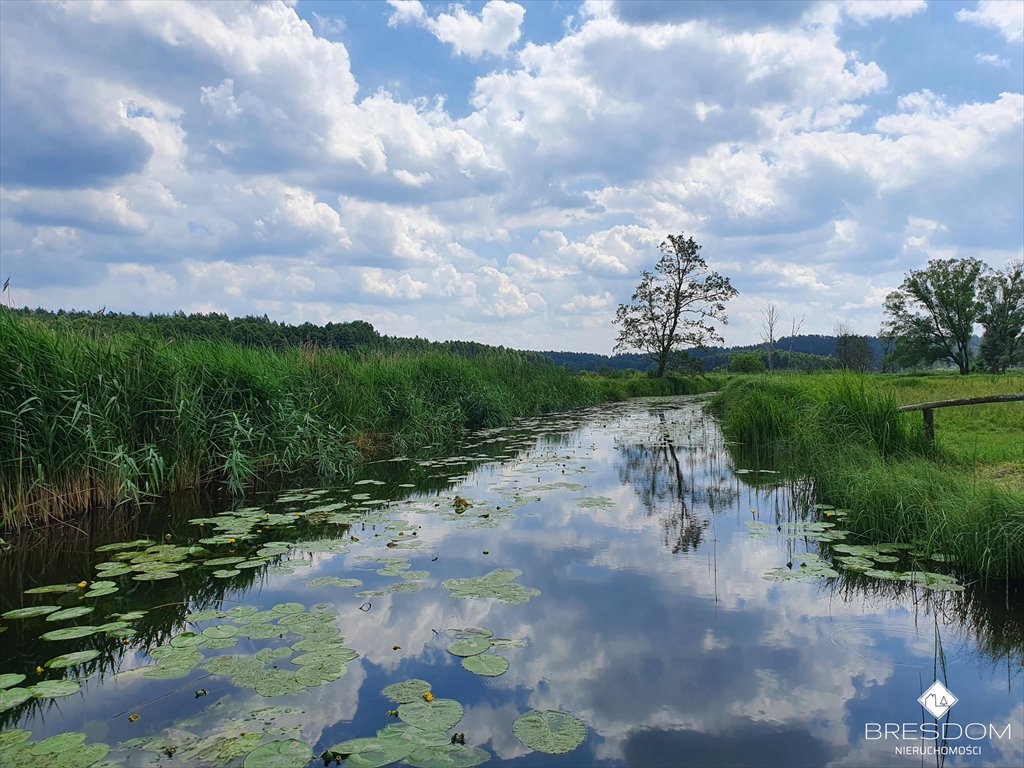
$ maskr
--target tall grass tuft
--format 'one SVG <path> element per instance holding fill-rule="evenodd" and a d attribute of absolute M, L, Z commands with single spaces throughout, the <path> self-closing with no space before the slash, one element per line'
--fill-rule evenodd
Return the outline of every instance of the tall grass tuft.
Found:
<path fill-rule="evenodd" d="M 865 375 L 841 374 L 818 377 L 756 377 L 732 379 L 713 399 L 709 408 L 719 416 L 728 438 L 739 441 L 744 454 L 812 476 L 820 499 L 851 510 L 843 526 L 878 541 L 913 542 L 927 552 L 943 554 L 964 569 L 987 578 L 1024 577 L 1024 492 L 978 480 L 926 441 L 917 414 L 900 414 L 895 394 Z"/>
<path fill-rule="evenodd" d="M 219 483 L 237 493 L 263 478 L 294 473 L 344 474 L 363 456 L 410 451 L 425 445 L 448 442 L 467 429 L 503 425 L 516 417 L 542 414 L 639 394 L 670 394 L 715 387 L 718 380 L 635 376 L 612 379 L 573 375 L 552 364 L 539 364 L 516 352 L 499 350 L 468 359 L 443 351 L 345 353 L 292 347 L 283 351 L 240 346 L 224 341 L 166 340 L 144 333 L 97 334 L 67 325 L 32 321 L 0 308 L 0 528 L 137 501 L 165 492 Z"/>

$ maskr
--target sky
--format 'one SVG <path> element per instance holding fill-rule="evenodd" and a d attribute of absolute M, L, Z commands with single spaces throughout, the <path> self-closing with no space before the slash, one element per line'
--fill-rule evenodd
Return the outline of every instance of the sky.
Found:
<path fill-rule="evenodd" d="M 884 296 L 932 258 L 977 257 L 996 268 L 1024 254 L 1024 3 L 1019 0 L 734 0 L 730 2 L 418 2 L 107 2 L 0 2 L 0 278 L 12 281 L 4 301 L 19 306 L 135 312 L 219 312 L 317 324 L 364 319 L 385 334 L 478 341 L 520 348 L 610 353 L 615 341 L 614 311 L 658 258 L 657 246 L 670 233 L 694 237 L 711 269 L 729 277 L 739 292 L 722 333 L 727 344 L 757 343 L 767 302 L 779 305 L 782 332 L 829 333 L 840 322 L 865 335 L 878 331 Z"/>

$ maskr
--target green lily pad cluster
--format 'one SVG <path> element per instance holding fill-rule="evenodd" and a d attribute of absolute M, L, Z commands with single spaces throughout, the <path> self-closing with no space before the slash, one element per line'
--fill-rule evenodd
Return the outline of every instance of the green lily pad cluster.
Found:
<path fill-rule="evenodd" d="M 72 695 L 80 691 L 80 684 L 73 680 L 44 680 L 28 687 L 14 687 L 0 688 L 0 712 L 16 707 L 33 698 L 38 699 L 58 698 Z M 18 677 L 18 675 L 5 675 L 9 680 Z M 22 674 L 20 682 L 23 682 L 25 678 Z"/>
<path fill-rule="evenodd" d="M 586 728 L 582 721 L 567 713 L 554 710 L 541 711 L 534 710 L 517 718 L 513 725 L 513 732 L 519 741 L 534 750 L 550 754 L 563 754 L 574 750 L 582 744 L 586 736 Z"/>
<path fill-rule="evenodd" d="M 387 686 L 382 693 L 398 704 L 397 715 L 401 722 L 389 725 L 377 731 L 376 736 L 350 739 L 333 745 L 326 750 L 323 756 L 325 763 L 334 762 L 359 768 L 375 768 L 400 761 L 418 768 L 439 768 L 443 766 L 469 768 L 483 764 L 492 756 L 478 747 L 462 743 L 448 732 L 462 719 L 464 712 L 462 705 L 455 700 L 433 697 L 428 682 L 416 678 Z"/>
<path fill-rule="evenodd" d="M 100 743 L 87 743 L 86 733 L 76 732 L 58 734 L 36 742 L 30 740 L 31 731 L 15 729 L 0 733 L 0 766 L 18 766 L 51 765 L 63 768 L 88 768 L 98 763 L 106 757 L 111 748 L 106 744 Z"/>
<path fill-rule="evenodd" d="M 541 594 L 539 590 L 525 587 L 514 582 L 523 572 L 518 569 L 496 569 L 482 576 L 473 578 L 458 578 L 448 579 L 442 582 L 443 586 L 452 593 L 448 597 L 461 599 L 478 598 L 487 598 L 496 599 L 503 603 L 516 604 L 526 604 L 531 598 Z"/>
<path fill-rule="evenodd" d="M 447 647 L 449 653 L 462 658 L 462 666 L 469 671 L 482 676 L 495 677 L 504 674 L 509 668 L 509 663 L 507 659 L 499 655 L 486 652 L 492 649 L 494 637 L 490 629 L 472 627 L 468 628 L 448 630 L 450 634 L 458 639 Z"/>
<path fill-rule="evenodd" d="M 806 582 L 815 581 L 821 578 L 833 578 L 839 576 L 839 572 L 831 568 L 829 564 L 813 553 L 805 553 L 793 556 L 793 562 L 787 566 L 770 569 L 761 575 L 765 580 L 781 582 L 788 581 L 801 581 Z"/>
<path fill-rule="evenodd" d="M 348 663 L 359 656 L 354 650 L 346 647 L 334 623 L 336 616 L 333 612 L 324 610 L 307 611 L 300 603 L 282 603 L 263 611 L 251 606 L 238 606 L 228 611 L 201 611 L 189 615 L 191 622 L 221 620 L 197 632 L 187 631 L 174 636 L 169 643 L 151 650 L 149 655 L 159 663 L 143 672 L 145 677 L 170 678 L 187 676 L 200 666 L 209 674 L 230 678 L 235 687 L 255 689 L 258 694 L 270 697 L 290 694 L 335 681 L 346 673 Z M 206 660 L 200 649 L 223 649 L 235 645 L 239 638 L 265 640 L 290 638 L 292 646 L 265 648 L 253 655 L 218 655 Z M 268 668 L 289 658 L 294 669 Z"/>

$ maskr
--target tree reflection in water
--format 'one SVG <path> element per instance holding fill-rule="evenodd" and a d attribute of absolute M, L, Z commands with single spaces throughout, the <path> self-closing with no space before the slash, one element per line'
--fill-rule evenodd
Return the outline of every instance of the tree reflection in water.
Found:
<path fill-rule="evenodd" d="M 697 421 L 680 422 L 669 420 L 665 411 L 658 409 L 650 413 L 657 418 L 657 429 L 646 443 L 616 443 L 621 459 L 616 466 L 621 483 L 631 485 L 648 516 L 657 518 L 663 531 L 665 545 L 674 554 L 697 550 L 711 521 L 704 513 L 710 514 L 719 508 L 731 506 L 735 502 L 737 490 L 727 483 L 717 467 L 720 447 L 703 425 L 703 416 Z"/>

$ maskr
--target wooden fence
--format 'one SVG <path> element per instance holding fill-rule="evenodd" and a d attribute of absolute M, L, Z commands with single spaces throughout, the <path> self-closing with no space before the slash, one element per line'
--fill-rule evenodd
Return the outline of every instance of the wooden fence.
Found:
<path fill-rule="evenodd" d="M 1015 394 L 997 395 L 958 399 L 912 404 L 901 406 L 898 410 L 902 412 L 921 411 L 923 416 L 924 431 L 928 440 L 933 442 L 935 438 L 934 429 L 934 420 L 933 409 L 956 406 L 966 406 L 993 403 L 1024 401 L 1024 393 Z"/>

